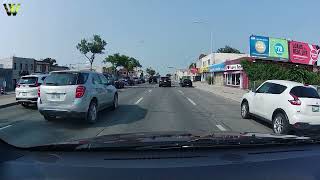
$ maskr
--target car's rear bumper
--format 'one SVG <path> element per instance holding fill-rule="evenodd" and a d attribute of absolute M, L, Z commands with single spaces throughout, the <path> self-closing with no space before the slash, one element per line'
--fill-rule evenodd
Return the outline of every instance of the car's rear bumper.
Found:
<path fill-rule="evenodd" d="M 38 100 L 37 96 L 35 99 L 34 97 L 30 98 L 22 98 L 16 97 L 16 101 L 19 103 L 37 103 L 37 98 Z"/>
<path fill-rule="evenodd" d="M 86 116 L 86 112 L 67 111 L 63 110 L 39 110 L 40 114 L 48 116 L 53 116 L 67 118 L 65 117 L 72 118 L 84 118 Z"/>
<path fill-rule="evenodd" d="M 167 82 L 162 82 L 158 84 L 161 86 L 171 86 L 171 83 Z"/>

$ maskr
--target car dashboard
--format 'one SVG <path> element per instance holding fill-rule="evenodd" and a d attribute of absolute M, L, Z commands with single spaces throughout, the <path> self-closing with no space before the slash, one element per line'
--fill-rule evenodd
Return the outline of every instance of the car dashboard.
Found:
<path fill-rule="evenodd" d="M 114 151 L 100 152 L 62 152 L 48 151 L 42 152 L 17 149 L 1 144 L 1 180 L 10 179 L 92 179 L 151 179 L 155 180 L 160 179 L 230 179 L 241 179 L 245 180 L 252 179 L 270 179 L 274 180 L 293 179 L 320 179 L 320 145 L 293 146 L 269 147 L 258 148 L 254 147 L 250 148 L 206 149 L 139 151 L 122 151 L 118 152 Z"/>

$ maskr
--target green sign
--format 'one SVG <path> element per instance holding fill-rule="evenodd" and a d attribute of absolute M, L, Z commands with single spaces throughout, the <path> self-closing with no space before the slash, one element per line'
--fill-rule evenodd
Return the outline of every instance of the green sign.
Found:
<path fill-rule="evenodd" d="M 276 59 L 283 60 L 288 60 L 289 58 L 289 56 L 288 41 L 284 39 L 270 38 L 269 39 L 269 56 Z"/>

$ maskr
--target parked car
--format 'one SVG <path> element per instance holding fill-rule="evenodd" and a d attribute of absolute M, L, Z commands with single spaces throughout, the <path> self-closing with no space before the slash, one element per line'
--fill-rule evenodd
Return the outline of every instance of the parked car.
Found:
<path fill-rule="evenodd" d="M 171 87 L 171 79 L 168 77 L 161 77 L 159 81 L 159 87 Z"/>
<path fill-rule="evenodd" d="M 34 74 L 32 75 L 22 76 L 16 86 L 15 92 L 16 96 L 16 101 L 23 106 L 26 107 L 30 104 L 37 104 L 38 94 L 38 87 L 42 84 L 44 80 L 48 75 L 49 74 Z"/>
<path fill-rule="evenodd" d="M 273 131 L 278 134 L 287 134 L 291 129 L 303 131 L 317 129 L 320 124 L 320 98 L 316 89 L 312 86 L 290 81 L 278 80 L 268 80 L 261 85 L 255 90 L 249 92 L 244 95 L 241 101 L 241 116 L 244 118 L 248 118 L 252 115 L 263 119 L 272 124 Z"/>
<path fill-rule="evenodd" d="M 123 79 L 116 78 L 114 81 L 114 84 L 117 89 L 121 89 L 124 88 L 125 83 L 124 83 Z"/>
<path fill-rule="evenodd" d="M 118 77 L 111 74 L 106 73 L 102 74 L 109 80 L 112 85 L 113 85 L 118 89 L 124 88 L 124 84 L 125 84 L 121 79 L 120 81 Z"/>
<path fill-rule="evenodd" d="M 141 84 L 140 78 L 136 77 L 134 77 L 133 80 L 135 84 Z"/>
<path fill-rule="evenodd" d="M 146 83 L 145 78 L 140 78 L 141 83 L 145 83 L 145 81 Z"/>
<path fill-rule="evenodd" d="M 53 120 L 57 117 L 68 117 L 83 118 L 90 123 L 93 123 L 97 121 L 98 111 L 110 106 L 114 111 L 118 106 L 118 94 L 117 90 L 103 74 L 89 71 L 58 71 L 56 72 L 52 72 L 46 79 L 43 85 L 40 86 L 38 93 L 39 97 L 37 103 L 39 112 L 43 115 L 46 120 Z"/>
<path fill-rule="evenodd" d="M 129 77 L 125 77 L 123 78 L 125 83 L 127 86 L 131 86 L 135 85 L 135 82 L 133 81 L 134 80 Z"/>
<path fill-rule="evenodd" d="M 149 84 L 158 83 L 157 77 L 153 76 L 149 77 L 149 81 L 148 79 L 149 83 Z"/>
<path fill-rule="evenodd" d="M 189 79 L 182 79 L 180 83 L 180 86 L 183 87 L 192 87 L 192 81 Z"/>

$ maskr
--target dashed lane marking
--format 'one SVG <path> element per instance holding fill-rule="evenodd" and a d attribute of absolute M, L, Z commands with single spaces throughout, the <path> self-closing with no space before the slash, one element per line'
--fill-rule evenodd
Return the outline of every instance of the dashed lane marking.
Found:
<path fill-rule="evenodd" d="M 195 106 L 197 105 L 194 101 L 187 97 L 186 97 L 189 102 Z"/>
<path fill-rule="evenodd" d="M 226 129 L 221 125 L 216 125 L 216 127 L 220 129 L 222 131 L 226 131 Z"/>
<path fill-rule="evenodd" d="M 135 104 L 136 104 L 140 103 L 143 99 L 143 97 L 142 97 L 136 101 Z"/>
<path fill-rule="evenodd" d="M 184 94 L 183 91 L 179 90 L 178 91 L 183 95 Z"/>

